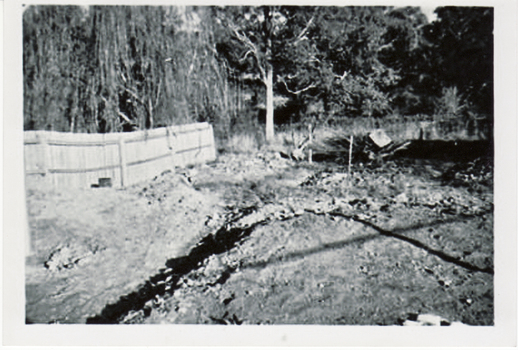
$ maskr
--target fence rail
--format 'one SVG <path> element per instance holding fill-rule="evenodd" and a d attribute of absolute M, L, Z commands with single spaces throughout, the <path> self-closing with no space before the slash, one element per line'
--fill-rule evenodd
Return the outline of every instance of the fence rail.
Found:
<path fill-rule="evenodd" d="M 99 185 L 99 179 L 109 179 L 113 186 L 120 187 L 128 186 L 153 177 L 176 166 L 186 166 L 215 160 L 215 146 L 212 126 L 207 123 L 199 123 L 126 133 L 96 134 L 79 134 L 44 131 L 25 131 L 24 136 L 25 173 L 27 181 L 34 180 L 43 181 L 57 187 L 86 188 Z"/>

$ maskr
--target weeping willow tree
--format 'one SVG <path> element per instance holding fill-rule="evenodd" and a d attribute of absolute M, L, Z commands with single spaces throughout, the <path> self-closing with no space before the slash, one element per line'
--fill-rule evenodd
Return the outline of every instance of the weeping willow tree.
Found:
<path fill-rule="evenodd" d="M 75 122 L 58 117 L 64 115 L 70 116 L 74 107 L 62 101 L 72 101 L 78 98 L 80 73 L 74 70 L 74 61 L 70 51 L 75 50 L 73 37 L 77 30 L 82 13 L 79 7 L 71 7 L 47 6 L 43 7 L 31 7 L 24 12 L 23 40 L 24 44 L 23 56 L 24 60 L 24 122 L 26 129 L 40 129 L 61 130 L 71 126 Z"/>
<path fill-rule="evenodd" d="M 198 121 L 214 122 L 220 132 L 227 133 L 230 118 L 238 114 L 236 110 L 240 105 L 235 86 L 228 78 L 229 71 L 223 62 L 218 61 L 213 38 L 212 22 L 209 14 L 201 8 L 196 9 L 181 7 L 147 6 L 30 6 L 24 12 L 24 124 L 26 130 L 37 129 L 77 132 L 113 132 L 152 128 L 161 126 Z"/>

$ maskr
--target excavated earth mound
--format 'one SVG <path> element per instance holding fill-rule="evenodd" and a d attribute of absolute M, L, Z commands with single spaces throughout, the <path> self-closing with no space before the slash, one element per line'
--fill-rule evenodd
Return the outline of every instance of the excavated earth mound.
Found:
<path fill-rule="evenodd" d="M 358 324 L 367 325 L 452 324 L 493 325 L 493 212 L 492 169 L 473 160 L 458 161 L 406 157 L 369 164 L 354 163 L 351 171 L 336 163 L 297 163 L 266 151 L 252 155 L 225 154 L 212 164 L 162 174 L 153 180 L 125 189 L 100 188 L 81 191 L 56 191 L 29 185 L 27 192 L 29 219 L 35 254 L 26 261 L 26 323 L 187 323 L 216 324 Z M 450 182 L 451 173 L 464 181 Z"/>

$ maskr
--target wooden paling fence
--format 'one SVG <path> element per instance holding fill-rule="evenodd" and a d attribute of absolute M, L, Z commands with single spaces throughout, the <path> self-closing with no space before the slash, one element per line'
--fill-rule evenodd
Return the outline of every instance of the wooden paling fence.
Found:
<path fill-rule="evenodd" d="M 44 131 L 24 131 L 24 151 L 26 180 L 38 179 L 57 187 L 85 188 L 109 185 L 116 187 L 125 187 L 154 177 L 177 166 L 182 167 L 214 160 L 216 156 L 214 139 L 212 126 L 207 123 L 198 123 L 125 133 L 91 134 L 81 134 Z"/>

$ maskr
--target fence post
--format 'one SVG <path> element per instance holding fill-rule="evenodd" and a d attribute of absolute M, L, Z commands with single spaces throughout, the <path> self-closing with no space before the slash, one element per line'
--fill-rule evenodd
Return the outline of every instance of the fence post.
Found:
<path fill-rule="evenodd" d="M 175 161 L 175 150 L 176 146 L 172 140 L 173 139 L 175 135 L 172 129 L 172 126 L 166 126 L 166 131 L 167 145 L 170 151 L 171 158 L 171 162 L 172 170 L 174 171 L 176 166 Z"/>
<path fill-rule="evenodd" d="M 44 176 L 46 177 L 48 173 L 48 157 L 49 159 L 48 150 L 48 146 L 47 139 L 43 131 L 39 135 L 39 142 L 41 146 L 40 145 L 43 154 L 42 161 L 42 171 Z"/>
<path fill-rule="evenodd" d="M 350 177 L 351 171 L 352 154 L 354 138 L 354 135 L 351 135 L 349 143 L 350 143 L 349 148 L 348 166 L 348 178 Z"/>
<path fill-rule="evenodd" d="M 49 170 L 50 166 L 50 153 L 47 134 L 46 135 L 46 131 L 42 131 L 38 132 L 39 141 L 42 153 L 43 153 L 42 160 L 42 171 L 44 178 L 44 182 L 48 184 L 52 184 L 52 180 L 49 178 L 50 174 Z"/>
<path fill-rule="evenodd" d="M 119 147 L 119 151 L 120 171 L 121 183 L 121 187 L 124 187 L 127 183 L 127 166 L 125 150 L 125 142 L 122 136 L 121 136 L 118 143 Z"/>

